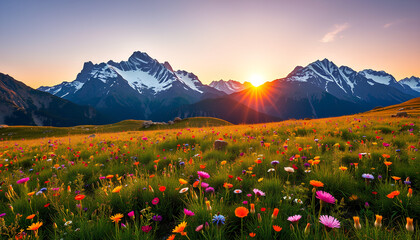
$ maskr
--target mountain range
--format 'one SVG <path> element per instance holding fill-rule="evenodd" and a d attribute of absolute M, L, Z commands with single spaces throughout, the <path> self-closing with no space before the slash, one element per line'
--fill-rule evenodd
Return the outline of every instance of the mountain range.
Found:
<path fill-rule="evenodd" d="M 167 121 L 179 116 L 183 118 L 201 116 L 218 117 L 234 123 L 249 123 L 273 121 L 291 118 L 318 118 L 351 114 L 368 110 L 378 106 L 386 106 L 399 103 L 420 96 L 420 78 L 413 77 L 398 81 L 391 75 L 385 72 L 368 69 L 358 72 L 346 66 L 339 67 L 327 59 L 315 61 L 304 67 L 298 66 L 287 76 L 264 84 L 257 88 L 246 82 L 242 83 L 232 80 L 227 81 L 221 80 L 212 82 L 208 85 L 202 83 L 194 73 L 183 70 L 174 70 L 168 62 L 161 63 L 146 53 L 137 51 L 130 56 L 127 61 L 116 62 L 110 61 L 97 64 L 86 62 L 75 80 L 49 87 L 43 86 L 37 89 L 48 94 L 55 95 L 55 99 L 64 99 L 69 104 L 80 107 L 80 113 L 88 109 L 94 115 L 87 115 L 74 125 L 84 122 L 95 123 L 107 123 L 120 121 L 126 119 L 138 119 L 158 121 Z M 58 125 L 54 121 L 48 122 L 31 121 L 32 125 Z M 10 102 L 10 94 L 1 96 Z M 94 118 L 101 115 L 100 119 Z"/>

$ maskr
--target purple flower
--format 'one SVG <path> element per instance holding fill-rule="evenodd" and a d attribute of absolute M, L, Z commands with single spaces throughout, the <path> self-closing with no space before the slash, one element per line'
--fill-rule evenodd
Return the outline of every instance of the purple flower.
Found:
<path fill-rule="evenodd" d="M 280 161 L 275 160 L 273 161 L 271 161 L 271 165 L 275 166 L 280 163 L 278 162 Z"/>
<path fill-rule="evenodd" d="M 304 163 L 304 167 L 310 167 L 311 166 L 310 163 L 306 163 L 308 162 Z"/>
<path fill-rule="evenodd" d="M 363 175 L 362 173 L 362 176 L 363 178 L 373 180 L 374 178 L 375 177 L 371 174 L 364 173 Z"/>
<path fill-rule="evenodd" d="M 205 189 L 206 193 L 214 193 L 215 191 L 216 190 L 212 187 L 208 187 Z"/>
<path fill-rule="evenodd" d="M 264 196 L 265 196 L 265 193 L 260 190 L 255 188 L 254 190 L 253 188 L 253 191 L 257 197 Z"/>
<path fill-rule="evenodd" d="M 340 222 L 338 220 L 331 216 L 326 215 L 322 215 L 321 217 L 320 215 L 320 220 L 319 222 L 323 224 L 325 226 L 329 228 L 340 228 Z"/>
<path fill-rule="evenodd" d="M 205 179 L 210 178 L 210 175 L 206 172 L 202 171 L 198 171 L 197 173 L 199 177 Z"/>
<path fill-rule="evenodd" d="M 195 213 L 185 208 L 184 209 L 184 214 L 187 216 L 194 216 L 195 214 Z"/>
<path fill-rule="evenodd" d="M 326 192 L 322 191 L 317 191 L 316 194 L 316 198 L 319 199 L 324 202 L 328 203 L 335 204 L 336 199 L 330 194 Z"/>
<path fill-rule="evenodd" d="M 294 223 L 298 222 L 301 218 L 301 215 L 293 215 L 295 216 L 291 216 L 287 218 L 287 220 L 293 223 Z"/>
<path fill-rule="evenodd" d="M 27 177 L 28 178 L 23 178 L 17 181 L 17 184 L 20 184 L 25 183 L 31 179 Z"/>
<path fill-rule="evenodd" d="M 152 217 L 152 220 L 156 222 L 162 221 L 162 216 L 158 215 L 156 215 Z"/>

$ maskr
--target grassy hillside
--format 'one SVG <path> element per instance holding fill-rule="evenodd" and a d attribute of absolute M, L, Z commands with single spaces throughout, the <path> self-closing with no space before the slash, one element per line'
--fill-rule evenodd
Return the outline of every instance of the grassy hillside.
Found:
<path fill-rule="evenodd" d="M 402 111 L 407 112 L 410 116 L 415 117 L 419 117 L 420 115 L 420 97 L 418 98 L 412 99 L 406 102 L 400 104 L 388 106 L 389 107 L 383 107 L 377 108 L 362 114 L 364 115 L 373 116 L 390 117 L 390 116 Z"/>
<path fill-rule="evenodd" d="M 30 139 L 48 137 L 57 137 L 71 135 L 87 134 L 110 133 L 114 132 L 137 131 L 152 130 L 195 127 L 206 127 L 230 125 L 232 124 L 221 119 L 202 117 L 192 118 L 184 119 L 172 125 L 156 125 L 146 129 L 143 126 L 143 120 L 125 120 L 117 123 L 105 125 L 84 125 L 72 127 L 50 127 L 28 126 L 12 126 L 0 128 L 0 139 L 6 140 L 21 139 Z"/>

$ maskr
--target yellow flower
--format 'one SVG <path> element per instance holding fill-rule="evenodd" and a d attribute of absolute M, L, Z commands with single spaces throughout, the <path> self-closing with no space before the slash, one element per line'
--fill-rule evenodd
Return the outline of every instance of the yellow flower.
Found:
<path fill-rule="evenodd" d="M 259 178 L 258 181 L 258 182 L 262 182 L 263 180 L 263 178 Z"/>
<path fill-rule="evenodd" d="M 221 165 L 224 165 L 228 162 L 224 160 L 224 161 L 221 162 Z"/>
<path fill-rule="evenodd" d="M 180 177 L 179 182 L 181 185 L 186 184 L 189 182 L 185 180 L 181 178 Z"/>
<path fill-rule="evenodd" d="M 341 166 L 338 168 L 343 171 L 346 171 L 347 169 L 347 167 Z"/>

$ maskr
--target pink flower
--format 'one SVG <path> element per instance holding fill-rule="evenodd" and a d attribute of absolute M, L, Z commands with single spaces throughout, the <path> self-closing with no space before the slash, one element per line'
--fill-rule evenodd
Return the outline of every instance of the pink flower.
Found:
<path fill-rule="evenodd" d="M 17 181 L 17 184 L 20 184 L 25 183 L 31 179 L 27 177 L 28 178 L 23 178 Z"/>
<path fill-rule="evenodd" d="M 322 191 L 317 191 L 316 194 L 316 198 L 319 199 L 324 202 L 328 203 L 335 204 L 336 199 L 330 194 L 326 192 Z"/>
<path fill-rule="evenodd" d="M 194 216 L 195 214 L 195 213 L 185 208 L 184 209 L 184 214 L 187 216 Z"/>
<path fill-rule="evenodd" d="M 204 182 L 202 182 L 201 185 L 201 187 L 205 188 L 209 187 L 209 184 Z"/>
<path fill-rule="evenodd" d="M 143 232 L 147 233 L 151 231 L 152 230 L 152 226 L 148 225 L 150 226 L 142 226 L 141 228 Z"/>
<path fill-rule="evenodd" d="M 127 214 L 130 218 L 133 218 L 135 214 L 134 215 L 134 211 L 132 211 Z"/>
<path fill-rule="evenodd" d="M 340 228 L 340 222 L 338 220 L 331 216 L 326 215 L 322 215 L 321 217 L 320 215 L 320 221 L 318 221 L 327 227 L 330 228 Z"/>
<path fill-rule="evenodd" d="M 210 175 L 206 172 L 202 171 L 198 171 L 197 173 L 199 177 L 205 179 L 210 178 Z"/>
<path fill-rule="evenodd" d="M 253 188 L 253 191 L 257 197 L 264 196 L 265 196 L 265 193 L 260 190 L 255 188 L 254 190 Z"/>
<path fill-rule="evenodd" d="M 153 199 L 152 202 L 153 205 L 157 205 L 159 202 L 159 197 L 158 199 L 157 197 Z"/>
<path fill-rule="evenodd" d="M 202 224 L 198 226 L 197 227 L 195 230 L 197 232 L 199 232 L 203 230 L 204 226 L 204 224 Z"/>
<path fill-rule="evenodd" d="M 301 215 L 296 215 L 288 217 L 288 219 L 287 220 L 293 223 L 297 222 L 301 219 Z"/>

